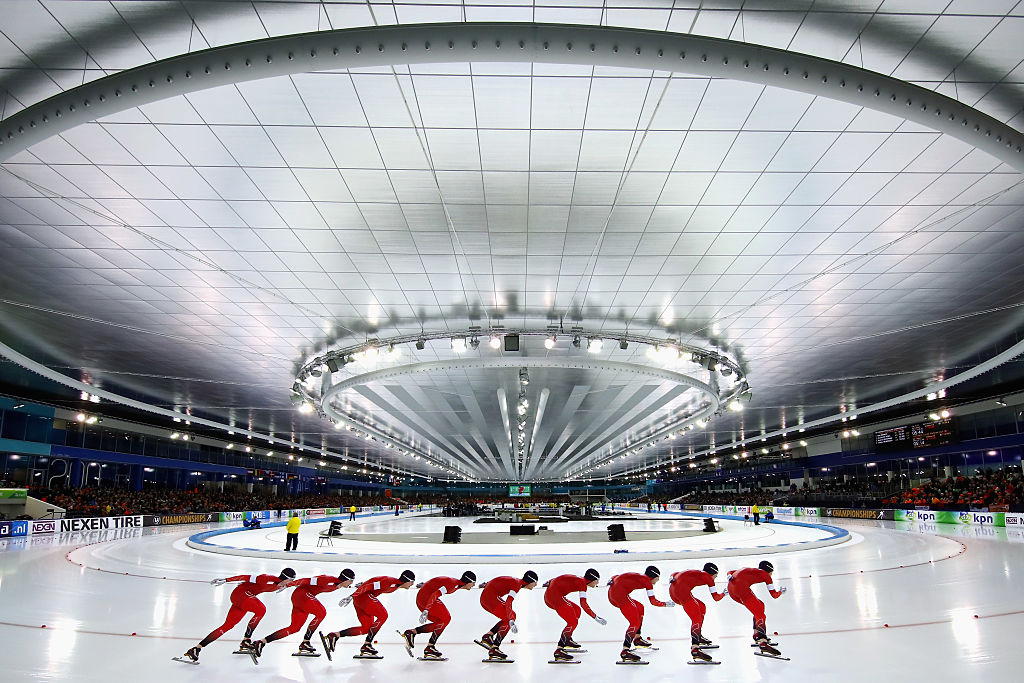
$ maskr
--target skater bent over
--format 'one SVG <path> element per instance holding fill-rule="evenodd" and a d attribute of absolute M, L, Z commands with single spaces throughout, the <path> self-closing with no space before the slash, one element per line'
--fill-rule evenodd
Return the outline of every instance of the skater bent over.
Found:
<path fill-rule="evenodd" d="M 601 625 L 606 625 L 606 620 L 595 614 L 589 605 L 586 596 L 586 590 L 597 586 L 600 576 L 596 569 L 589 568 L 582 577 L 567 574 L 552 579 L 544 584 L 546 588 L 544 599 L 547 606 L 556 611 L 566 623 L 554 652 L 554 662 L 568 662 L 575 661 L 570 651 L 582 651 L 581 647 L 572 637 L 581 613 L 581 609 Z M 578 595 L 579 605 L 571 601 L 566 597 L 574 592 Z"/>
<path fill-rule="evenodd" d="M 726 591 L 717 592 L 715 586 L 715 579 L 718 573 L 718 567 L 712 563 L 706 563 L 702 570 L 690 570 L 674 573 L 670 579 L 669 594 L 672 601 L 682 606 L 691 620 L 691 655 L 696 662 L 709 662 L 713 659 L 700 648 L 712 645 L 711 641 L 703 637 L 701 631 L 706 609 L 705 604 L 692 595 L 692 590 L 699 586 L 708 585 L 712 598 L 717 602 L 724 598 Z"/>
<path fill-rule="evenodd" d="M 435 577 L 421 585 L 416 597 L 417 608 L 421 610 L 420 621 L 421 625 L 413 629 L 408 629 L 401 634 L 404 640 L 407 652 L 412 658 L 415 636 L 420 633 L 431 633 L 430 640 L 424 651 L 424 659 L 431 660 L 444 659 L 441 653 L 436 647 L 436 642 L 451 620 L 450 614 L 440 599 L 442 595 L 449 594 L 460 589 L 472 589 L 476 582 L 475 574 L 468 570 L 458 579 L 447 577 Z"/>
<path fill-rule="evenodd" d="M 231 582 L 241 582 L 234 589 L 229 598 L 231 606 L 223 624 L 209 634 L 197 645 L 187 651 L 180 660 L 198 664 L 200 650 L 219 638 L 238 623 L 246 613 L 252 612 L 253 616 L 248 623 L 244 637 L 239 646 L 239 650 L 248 650 L 251 646 L 251 635 L 265 614 L 266 606 L 255 596 L 266 592 L 283 590 L 296 575 L 292 568 L 284 568 L 278 577 L 269 574 L 253 575 L 241 575 L 224 578 L 212 579 L 211 584 L 216 586 Z"/>
<path fill-rule="evenodd" d="M 265 638 L 252 642 L 251 653 L 255 662 L 262 653 L 264 647 L 267 643 L 282 639 L 301 630 L 308 616 L 313 616 L 300 644 L 298 654 L 304 656 L 319 656 L 309 641 L 326 614 L 325 609 L 316 596 L 322 593 L 331 592 L 339 588 L 351 586 L 355 575 L 351 569 L 346 568 L 336 577 L 321 575 L 311 578 L 295 580 L 289 583 L 294 588 L 291 599 L 293 606 L 291 624 L 271 634 Z"/>
<path fill-rule="evenodd" d="M 673 607 L 675 602 L 662 602 L 655 597 L 654 586 L 660 579 L 660 570 L 654 566 L 648 566 L 643 574 L 632 572 L 614 576 L 609 583 L 609 602 L 620 610 L 628 622 L 620 658 L 624 662 L 638 662 L 642 659 L 631 651 L 635 648 L 650 648 L 652 644 L 640 635 L 644 613 L 643 605 L 630 597 L 631 593 L 639 589 L 645 589 L 650 603 L 657 607 Z"/>
<path fill-rule="evenodd" d="M 518 629 L 515 623 L 516 615 L 511 604 L 520 589 L 532 590 L 537 586 L 538 576 L 534 571 L 528 570 L 521 579 L 507 576 L 497 577 L 481 584 L 482 591 L 480 601 L 482 607 L 500 620 L 477 642 L 488 649 L 488 657 L 492 660 L 506 660 L 507 656 L 500 650 L 500 644 L 508 632 L 517 633 Z"/>
<path fill-rule="evenodd" d="M 361 625 L 326 634 L 324 644 L 329 657 L 334 650 L 339 638 L 365 634 L 365 641 L 361 647 L 359 657 L 373 657 L 378 654 L 373 645 L 374 638 L 388 618 L 388 613 L 378 599 L 380 595 L 393 592 L 400 588 L 409 589 L 415 579 L 415 574 L 409 570 L 404 570 L 399 578 L 381 576 L 372 578 L 364 582 L 349 596 L 342 599 L 338 604 L 343 607 L 352 602 Z"/>
<path fill-rule="evenodd" d="M 765 583 L 771 596 L 777 600 L 786 590 L 785 586 L 777 591 L 772 581 L 773 565 L 767 561 L 761 561 L 757 568 L 746 568 L 730 571 L 727 589 L 732 599 L 746 607 L 753 616 L 754 632 L 753 637 L 763 654 L 777 657 L 782 654 L 772 646 L 767 636 L 764 603 L 755 596 L 751 589 L 754 584 Z"/>

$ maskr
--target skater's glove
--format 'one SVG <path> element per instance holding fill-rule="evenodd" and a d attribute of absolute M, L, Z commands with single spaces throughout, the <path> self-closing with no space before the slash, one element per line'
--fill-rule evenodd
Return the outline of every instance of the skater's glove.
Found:
<path fill-rule="evenodd" d="M 607 624 L 607 620 L 599 616 L 595 616 L 594 619 L 597 623 L 603 626 Z"/>
<path fill-rule="evenodd" d="M 343 598 L 338 603 L 340 607 L 345 607 L 352 602 L 352 596 L 348 596 Z"/>
<path fill-rule="evenodd" d="M 420 582 L 415 585 L 416 588 L 421 588 L 424 586 L 424 582 Z"/>
<path fill-rule="evenodd" d="M 670 584 L 674 583 L 675 580 L 674 575 L 669 581 Z"/>
<path fill-rule="evenodd" d="M 424 624 L 429 621 L 428 610 L 423 610 L 419 617 L 419 623 Z"/>
<path fill-rule="evenodd" d="M 664 606 L 667 607 L 672 608 L 670 607 L 675 607 L 676 605 L 677 604 L 670 600 L 666 601 Z"/>
<path fill-rule="evenodd" d="M 482 589 L 486 587 L 488 583 L 487 581 L 484 582 L 479 584 L 478 587 L 478 588 Z"/>
<path fill-rule="evenodd" d="M 787 592 L 787 587 L 783 586 L 784 587 L 780 587 L 779 592 L 781 594 L 783 594 Z"/>
<path fill-rule="evenodd" d="M 514 620 L 510 620 L 509 623 L 509 627 L 510 631 L 514 634 L 518 634 L 518 628 Z"/>
<path fill-rule="evenodd" d="M 542 584 L 542 587 L 546 588 L 549 586 L 550 582 L 551 581 L 547 581 Z"/>
<path fill-rule="evenodd" d="M 216 586 L 224 585 L 227 581 L 223 578 L 216 578 L 210 581 L 211 585 Z"/>
<path fill-rule="evenodd" d="M 365 582 L 361 581 L 359 582 L 354 584 L 354 587 L 357 588 L 361 587 Z"/>

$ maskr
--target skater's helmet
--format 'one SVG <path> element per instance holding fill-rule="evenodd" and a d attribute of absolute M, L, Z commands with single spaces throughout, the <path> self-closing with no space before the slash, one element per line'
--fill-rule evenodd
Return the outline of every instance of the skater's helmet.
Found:
<path fill-rule="evenodd" d="M 532 570 L 525 571 L 522 581 L 526 584 L 535 583 L 538 581 L 538 577 L 537 573 Z"/>
<path fill-rule="evenodd" d="M 585 572 L 584 577 L 587 582 L 594 581 L 600 579 L 600 574 L 596 569 L 590 568 Z"/>
<path fill-rule="evenodd" d="M 711 575 L 717 575 L 719 572 L 718 567 L 713 563 L 709 563 L 704 564 L 703 571 Z"/>
<path fill-rule="evenodd" d="M 415 579 L 415 575 L 413 571 L 407 569 L 402 572 L 399 579 L 402 583 L 413 582 Z"/>
<path fill-rule="evenodd" d="M 758 568 L 762 570 L 770 573 L 774 571 L 774 567 L 771 562 L 766 560 L 759 563 Z"/>
<path fill-rule="evenodd" d="M 646 568 L 644 573 L 647 577 L 652 578 L 660 578 L 660 570 L 656 567 L 652 565 Z"/>
<path fill-rule="evenodd" d="M 346 568 L 341 571 L 339 575 L 339 579 L 343 581 L 346 580 L 352 580 L 355 578 L 355 574 L 353 570 L 349 568 Z"/>
<path fill-rule="evenodd" d="M 474 572 L 468 570 L 463 573 L 460 579 L 461 584 L 476 583 L 477 578 Z"/>
<path fill-rule="evenodd" d="M 296 573 L 294 569 L 290 568 L 284 568 L 280 574 L 278 578 L 285 580 L 291 580 L 296 577 Z"/>

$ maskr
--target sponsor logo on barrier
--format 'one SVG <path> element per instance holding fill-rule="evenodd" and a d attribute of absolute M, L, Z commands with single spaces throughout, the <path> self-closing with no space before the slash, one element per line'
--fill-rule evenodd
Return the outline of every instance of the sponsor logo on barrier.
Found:
<path fill-rule="evenodd" d="M 27 536 L 29 526 L 28 521 L 22 520 L 17 520 L 15 521 L 6 521 L 0 522 L 0 537 L 18 537 Z"/>
<path fill-rule="evenodd" d="M 153 516 L 154 525 L 165 525 L 212 522 L 217 521 L 219 516 L 218 513 L 194 513 L 190 514 L 177 514 L 171 515 Z"/>
<path fill-rule="evenodd" d="M 241 521 L 244 517 L 244 512 L 220 512 L 219 515 L 219 519 L 221 522 L 232 521 Z"/>
<path fill-rule="evenodd" d="M 957 515 L 957 522 L 964 524 L 970 524 L 972 521 L 971 513 L 967 512 L 959 512 Z"/>
<path fill-rule="evenodd" d="M 911 522 L 916 520 L 917 510 L 894 510 L 894 519 L 897 521 L 906 521 Z"/>
<path fill-rule="evenodd" d="M 795 511 L 793 507 L 773 507 L 769 509 L 771 509 L 775 515 L 794 515 Z"/>
<path fill-rule="evenodd" d="M 750 514 L 751 510 L 750 506 L 734 506 L 734 512 L 741 515 Z"/>
<path fill-rule="evenodd" d="M 883 511 L 879 510 L 853 509 L 832 509 L 824 509 L 824 516 L 839 518 L 868 519 L 883 519 Z"/>
<path fill-rule="evenodd" d="M 917 510 L 916 512 L 917 522 L 934 523 L 938 520 L 935 512 L 931 511 Z"/>
<path fill-rule="evenodd" d="M 30 533 L 34 535 L 37 534 L 49 534 L 56 533 L 58 529 L 58 524 L 57 520 L 33 520 L 30 524 Z"/>
<path fill-rule="evenodd" d="M 142 514 L 133 516 L 96 518 L 86 518 L 64 519 L 60 520 L 60 533 L 68 532 L 97 531 L 112 529 L 141 528 L 145 525 Z"/>
<path fill-rule="evenodd" d="M 267 520 L 271 519 L 272 515 L 272 511 L 255 511 L 251 512 L 244 512 L 244 519 L 252 519 Z"/>
<path fill-rule="evenodd" d="M 1004 520 L 1007 527 L 1011 527 L 1024 526 L 1024 515 L 1017 513 L 1006 513 Z"/>
<path fill-rule="evenodd" d="M 724 509 L 722 505 L 703 505 L 702 508 L 704 512 L 715 513 L 723 513 Z"/>
<path fill-rule="evenodd" d="M 690 511 L 702 511 L 702 506 L 695 504 L 684 504 L 684 509 Z"/>
<path fill-rule="evenodd" d="M 325 508 L 319 508 L 317 509 L 307 509 L 307 515 L 325 515 Z"/>

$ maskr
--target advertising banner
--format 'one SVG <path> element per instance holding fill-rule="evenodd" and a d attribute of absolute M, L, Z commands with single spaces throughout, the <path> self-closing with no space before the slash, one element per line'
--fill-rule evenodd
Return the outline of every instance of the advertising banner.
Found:
<path fill-rule="evenodd" d="M 1004 513 L 1004 523 L 1006 527 L 1011 527 L 1015 528 L 1020 527 L 1024 527 L 1024 513 Z"/>
<path fill-rule="evenodd" d="M 7 537 L 23 537 L 28 535 L 29 525 L 28 521 L 22 520 L 16 520 L 14 521 L 0 521 L 0 538 Z"/>
<path fill-rule="evenodd" d="M 912 522 L 917 520 L 917 510 L 894 510 L 893 513 L 895 521 L 901 521 Z"/>
<path fill-rule="evenodd" d="M 702 510 L 707 513 L 718 513 L 720 514 L 724 512 L 723 506 L 719 505 L 703 505 Z"/>
<path fill-rule="evenodd" d="M 330 515 L 336 515 L 340 514 L 341 510 L 337 507 L 332 507 L 334 508 L 326 508 L 325 510 L 325 514 Z"/>
<path fill-rule="evenodd" d="M 825 508 L 821 510 L 821 515 L 827 517 L 858 519 L 866 519 L 891 520 L 895 518 L 892 510 L 849 509 L 847 508 Z"/>
<path fill-rule="evenodd" d="M 307 509 L 306 512 L 307 515 L 325 515 L 325 508 L 317 508 L 315 509 Z"/>
<path fill-rule="evenodd" d="M 819 517 L 820 515 L 820 509 L 816 507 L 794 507 L 794 516 Z"/>
<path fill-rule="evenodd" d="M 223 522 L 234 521 L 240 521 L 244 519 L 244 513 L 240 512 L 220 512 L 219 515 L 219 521 Z"/>
<path fill-rule="evenodd" d="M 272 515 L 272 511 L 252 511 L 244 513 L 244 519 L 249 520 L 253 519 L 266 520 L 270 520 Z"/>
<path fill-rule="evenodd" d="M 733 506 L 734 514 L 743 515 L 750 514 L 751 510 L 750 506 Z"/>
<path fill-rule="evenodd" d="M 775 515 L 789 515 L 791 516 L 795 514 L 795 509 L 792 507 L 780 507 L 774 506 L 770 508 Z"/>
<path fill-rule="evenodd" d="M 23 500 L 27 499 L 27 489 L 0 488 L 0 499 L 4 499 L 6 501 L 10 501 Z"/>
<path fill-rule="evenodd" d="M 112 529 L 142 528 L 144 524 L 143 514 L 133 516 L 90 518 L 61 519 L 59 529 L 60 533 L 90 531 L 98 531 Z"/>
<path fill-rule="evenodd" d="M 695 504 L 684 504 L 684 509 L 688 511 L 702 511 L 702 506 Z"/>
<path fill-rule="evenodd" d="M 156 515 L 143 515 L 144 526 L 152 526 L 215 522 L 220 521 L 221 513 L 184 513 L 180 514 Z"/>
<path fill-rule="evenodd" d="M 51 520 L 32 520 L 30 523 L 29 533 L 33 535 L 42 534 L 49 534 L 56 533 L 59 528 L 59 520 L 49 519 Z"/>

